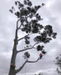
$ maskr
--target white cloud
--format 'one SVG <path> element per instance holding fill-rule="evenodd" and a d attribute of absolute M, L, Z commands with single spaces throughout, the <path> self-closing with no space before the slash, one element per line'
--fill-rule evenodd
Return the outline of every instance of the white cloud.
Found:
<path fill-rule="evenodd" d="M 48 0 L 46 3 L 46 7 L 49 8 L 54 4 L 55 0 Z"/>

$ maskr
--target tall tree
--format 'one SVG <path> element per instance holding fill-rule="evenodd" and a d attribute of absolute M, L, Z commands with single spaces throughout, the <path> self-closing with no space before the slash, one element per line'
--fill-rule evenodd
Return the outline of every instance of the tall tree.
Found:
<path fill-rule="evenodd" d="M 58 65 L 57 71 L 59 75 L 61 75 L 61 53 L 60 56 L 56 57 L 56 61 L 55 64 Z"/>
<path fill-rule="evenodd" d="M 42 45 L 40 45 L 40 43 L 44 43 L 45 44 L 49 43 L 52 39 L 53 37 L 55 40 L 56 36 L 57 33 L 53 32 L 52 26 L 50 25 L 48 25 L 44 26 L 39 23 L 39 21 L 43 20 L 40 16 L 38 12 L 37 12 L 39 8 L 40 8 L 45 5 L 44 4 L 43 2 L 41 5 L 36 6 L 32 6 L 32 2 L 28 0 L 24 0 L 24 1 L 23 5 L 20 1 L 15 1 L 15 5 L 17 6 L 18 10 L 19 11 L 15 11 L 15 8 L 12 6 L 10 10 L 9 9 L 10 12 L 15 14 L 16 15 L 18 20 L 17 19 L 16 25 L 15 36 L 13 50 L 11 61 L 9 73 L 9 75 L 15 75 L 20 71 L 22 70 L 26 63 L 34 63 L 41 59 L 46 53 L 45 49 L 44 51 L 44 46 Z M 25 59 L 26 59 L 22 66 L 19 67 L 21 68 L 15 69 L 16 64 L 15 66 L 15 63 L 16 57 L 19 52 L 22 53 L 20 52 L 24 52 L 24 54 Z M 28 51 L 32 49 L 33 51 L 33 49 L 37 49 L 37 53 L 39 51 L 40 53 L 39 58 L 34 61 L 29 61 L 29 59 L 30 55 Z M 26 40 L 24 41 L 27 46 L 28 47 L 26 48 L 21 49 L 23 50 L 19 50 L 17 49 L 18 43 L 19 41 L 24 40 L 22 39 Z M 18 32 L 20 29 L 21 31 L 26 33 L 27 34 L 23 37 L 19 39 L 18 36 Z M 34 44 L 30 47 L 27 45 L 30 45 L 30 36 L 34 34 L 38 34 L 37 35 L 33 37 L 35 38 L 32 37 L 34 41 Z M 40 31 L 43 30 L 43 32 Z M 19 24 L 20 21 L 20 26 Z M 27 51 L 25 52 L 23 51 Z"/>

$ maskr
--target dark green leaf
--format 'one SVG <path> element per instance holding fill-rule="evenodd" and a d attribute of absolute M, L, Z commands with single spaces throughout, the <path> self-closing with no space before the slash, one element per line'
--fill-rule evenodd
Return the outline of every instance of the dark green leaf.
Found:
<path fill-rule="evenodd" d="M 27 52 L 25 52 L 24 54 L 28 59 L 30 56 L 31 55 Z"/>

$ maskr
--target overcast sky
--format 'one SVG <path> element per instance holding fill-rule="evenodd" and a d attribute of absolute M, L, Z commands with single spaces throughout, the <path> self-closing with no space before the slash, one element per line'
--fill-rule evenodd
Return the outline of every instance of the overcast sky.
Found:
<path fill-rule="evenodd" d="M 55 66 L 54 61 L 57 55 L 58 57 L 61 52 L 61 0 L 31 0 L 34 5 L 41 5 L 41 4 L 43 1 L 46 5 L 43 7 L 38 10 L 40 11 L 38 11 L 41 16 L 42 16 L 43 20 L 41 23 L 41 24 L 46 25 L 50 24 L 51 26 L 52 24 L 54 32 L 57 32 L 57 37 L 56 39 L 51 41 L 50 43 L 45 45 L 45 49 L 47 52 L 47 54 L 42 58 L 44 59 L 39 60 L 37 63 L 33 64 L 29 64 L 27 63 L 21 72 L 20 72 L 16 75 L 32 75 L 40 73 L 40 72 L 44 74 L 42 75 L 58 75 L 56 71 L 56 64 Z M 17 20 L 15 16 L 9 12 L 9 8 L 10 9 L 12 5 L 14 5 L 15 0 L 0 0 L 0 75 L 8 75 L 10 64 L 12 52 L 13 43 L 14 37 L 16 20 Z M 22 60 L 23 54 L 20 54 L 20 52 L 16 59 L 16 69 L 17 67 L 18 69 L 23 62 L 23 58 Z M 36 60 L 38 55 L 35 51 L 31 52 L 30 50 L 32 56 L 31 57 L 32 60 Z M 24 47 L 22 46 L 23 42 L 21 40 L 20 44 L 20 48 Z M 20 37 L 24 35 L 22 34 L 21 32 Z M 19 0 L 22 2 L 23 2 L 23 0 Z"/>

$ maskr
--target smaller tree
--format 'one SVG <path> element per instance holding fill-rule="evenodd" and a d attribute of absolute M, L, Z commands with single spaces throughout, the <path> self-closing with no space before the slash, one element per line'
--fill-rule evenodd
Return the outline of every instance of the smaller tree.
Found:
<path fill-rule="evenodd" d="M 34 75 L 44 75 L 41 73 L 37 74 Z"/>
<path fill-rule="evenodd" d="M 40 75 L 44 75 L 41 73 L 37 74 Z"/>
<path fill-rule="evenodd" d="M 56 57 L 56 63 L 54 64 L 58 65 L 57 71 L 59 75 L 61 75 L 61 53 L 59 57 Z"/>

